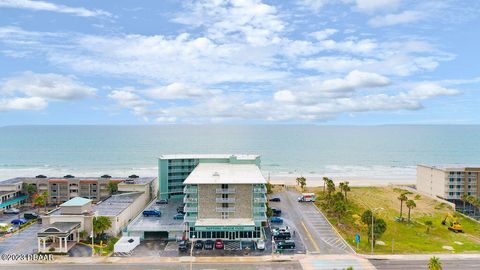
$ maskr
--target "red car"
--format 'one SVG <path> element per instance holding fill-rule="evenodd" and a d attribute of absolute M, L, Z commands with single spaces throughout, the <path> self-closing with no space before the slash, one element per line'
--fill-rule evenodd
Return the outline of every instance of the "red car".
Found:
<path fill-rule="evenodd" d="M 215 249 L 224 249 L 224 245 L 222 240 L 221 239 L 217 239 L 216 241 L 215 239 Z"/>

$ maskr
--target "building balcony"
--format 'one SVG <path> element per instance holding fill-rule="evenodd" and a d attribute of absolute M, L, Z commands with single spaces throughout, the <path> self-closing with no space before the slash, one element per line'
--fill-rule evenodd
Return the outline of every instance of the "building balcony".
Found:
<path fill-rule="evenodd" d="M 266 214 L 264 213 L 256 213 L 253 215 L 253 219 L 256 221 L 263 221 L 267 220 Z"/>
<path fill-rule="evenodd" d="M 254 203 L 266 203 L 267 201 L 268 200 L 264 197 L 254 197 Z"/>
<path fill-rule="evenodd" d="M 189 206 L 185 206 L 184 208 L 184 212 L 187 213 L 196 212 L 194 213 L 198 212 L 198 207 Z"/>
<path fill-rule="evenodd" d="M 235 207 L 216 207 L 216 212 L 235 212 Z"/>
<path fill-rule="evenodd" d="M 236 199 L 235 201 L 235 198 L 216 198 L 216 203 L 235 203 Z"/>
<path fill-rule="evenodd" d="M 188 197 L 184 197 L 183 200 L 184 203 L 196 203 L 198 202 L 198 198 Z"/>
<path fill-rule="evenodd" d="M 187 186 L 183 189 L 184 194 L 185 193 L 188 194 L 195 193 L 195 195 L 198 191 L 198 188 L 197 187 Z"/>
<path fill-rule="evenodd" d="M 257 206 L 253 208 L 254 212 L 258 212 L 256 213 L 260 212 L 260 213 L 268 211 L 267 210 L 267 208 L 263 206 Z"/>
<path fill-rule="evenodd" d="M 262 187 L 257 187 L 253 189 L 253 192 L 256 193 L 265 193 L 267 192 L 266 188 Z"/>
<path fill-rule="evenodd" d="M 188 215 L 188 214 L 184 216 L 184 221 L 187 222 L 196 222 L 196 221 L 198 217 L 197 215 Z"/>
<path fill-rule="evenodd" d="M 233 188 L 224 189 L 220 188 L 217 188 L 216 190 L 216 194 L 235 194 L 236 192 L 237 191 Z"/>

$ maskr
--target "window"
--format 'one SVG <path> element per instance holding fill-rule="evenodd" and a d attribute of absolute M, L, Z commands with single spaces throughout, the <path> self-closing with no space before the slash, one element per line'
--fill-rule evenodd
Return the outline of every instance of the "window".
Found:
<path fill-rule="evenodd" d="M 221 214 L 221 218 L 224 219 L 228 219 L 229 217 L 229 213 L 227 212 L 222 212 Z"/>
<path fill-rule="evenodd" d="M 450 178 L 450 182 L 454 182 L 454 178 Z"/>
<path fill-rule="evenodd" d="M 221 187 L 223 189 L 228 189 L 228 184 L 222 184 Z"/>
<path fill-rule="evenodd" d="M 222 194 L 222 198 L 227 199 L 228 199 L 228 194 Z"/>

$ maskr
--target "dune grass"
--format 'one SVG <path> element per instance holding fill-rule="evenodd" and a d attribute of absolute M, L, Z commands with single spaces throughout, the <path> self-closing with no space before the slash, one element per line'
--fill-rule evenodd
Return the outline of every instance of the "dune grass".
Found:
<path fill-rule="evenodd" d="M 374 251 L 378 254 L 391 254 L 393 241 L 393 253 L 397 254 L 414 253 L 480 253 L 480 223 L 457 215 L 459 221 L 463 226 L 465 233 L 455 233 L 448 230 L 441 222 L 447 212 L 453 213 L 452 209 L 447 205 L 428 197 L 416 194 L 407 194 L 407 198 L 415 200 L 417 207 L 411 210 L 411 222 L 397 222 L 394 218 L 399 216 L 400 202 L 397 197 L 406 190 L 390 187 L 353 187 L 348 194 L 348 209 L 347 214 L 338 220 L 328 213 L 325 214 L 351 246 L 356 250 L 356 245 L 354 241 L 356 232 L 360 234 L 361 240 L 357 253 L 370 253 L 371 247 L 367 237 L 367 227 L 358 220 L 364 210 L 371 208 L 384 208 L 375 215 L 385 220 L 387 224 L 387 230 L 379 240 L 385 243 L 385 245 L 376 245 Z M 314 190 L 320 198 L 316 203 L 321 208 L 322 188 Z M 432 221 L 433 226 L 427 234 L 426 220 Z M 408 210 L 404 201 L 403 208 L 403 217 L 407 218 Z M 451 246 L 454 250 L 446 250 L 444 246 Z"/>

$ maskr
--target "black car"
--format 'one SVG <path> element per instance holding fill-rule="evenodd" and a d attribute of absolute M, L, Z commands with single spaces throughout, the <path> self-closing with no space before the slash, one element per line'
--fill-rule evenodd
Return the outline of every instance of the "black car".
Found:
<path fill-rule="evenodd" d="M 197 249 L 203 249 L 204 244 L 202 240 L 197 240 L 196 242 L 195 240 L 194 248 Z"/>
<path fill-rule="evenodd" d="M 189 243 L 187 241 L 183 240 L 179 242 L 178 250 L 181 251 L 187 251 L 188 249 Z"/>
<path fill-rule="evenodd" d="M 283 212 L 279 209 L 272 208 L 272 212 L 273 216 L 280 216 L 282 213 Z"/>
<path fill-rule="evenodd" d="M 279 202 L 282 200 L 280 198 L 276 197 L 274 198 L 270 198 L 269 201 L 272 202 Z"/>
<path fill-rule="evenodd" d="M 184 209 L 184 207 L 182 206 L 178 207 L 177 207 L 176 211 L 177 209 L 177 213 L 185 214 Z"/>
<path fill-rule="evenodd" d="M 287 240 L 291 239 L 291 233 L 287 231 L 285 232 L 280 232 L 273 235 L 275 241 L 276 240 Z"/>
<path fill-rule="evenodd" d="M 158 200 L 157 199 L 156 204 L 160 205 L 163 204 L 168 204 L 168 200 L 164 199 L 160 199 L 162 200 Z"/>
<path fill-rule="evenodd" d="M 24 217 L 26 220 L 30 220 L 37 219 L 40 217 L 38 214 L 34 213 L 24 213 Z"/>
<path fill-rule="evenodd" d="M 214 246 L 214 241 L 212 240 L 206 240 L 204 243 L 204 249 L 207 250 L 213 250 Z"/>
<path fill-rule="evenodd" d="M 277 249 L 281 250 L 290 249 L 295 249 L 295 242 L 292 240 L 287 240 L 285 241 L 281 241 L 276 244 Z"/>

